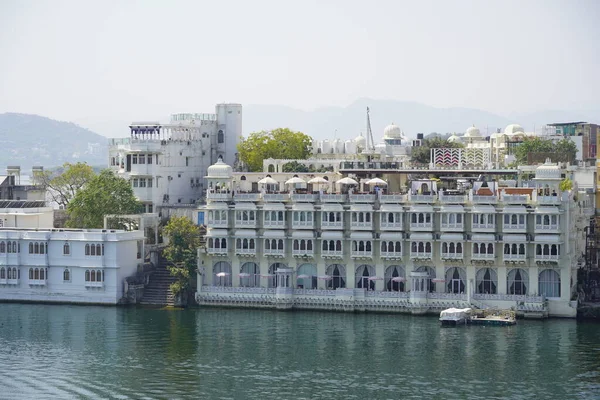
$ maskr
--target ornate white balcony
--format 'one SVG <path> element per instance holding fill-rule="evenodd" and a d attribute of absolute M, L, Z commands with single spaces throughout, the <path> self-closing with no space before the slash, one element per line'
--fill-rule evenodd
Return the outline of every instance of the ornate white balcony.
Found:
<path fill-rule="evenodd" d="M 256 202 L 260 200 L 260 193 L 236 193 L 234 197 L 235 201 L 239 201 L 248 202 L 248 201 L 252 202 Z"/>
<path fill-rule="evenodd" d="M 473 195 L 472 198 L 472 202 L 475 204 L 496 204 L 498 201 L 497 197 L 492 195 Z"/>
<path fill-rule="evenodd" d="M 31 286 L 46 286 L 47 282 L 46 279 L 29 279 L 27 283 Z"/>
<path fill-rule="evenodd" d="M 545 233 L 560 232 L 560 225 L 558 224 L 545 225 L 543 224 L 536 224 L 535 227 L 535 233 Z"/>
<path fill-rule="evenodd" d="M 463 231 L 464 229 L 464 224 L 462 223 L 441 223 L 440 227 L 441 231 Z"/>
<path fill-rule="evenodd" d="M 525 261 L 526 259 L 526 254 L 503 254 L 503 260 L 506 261 Z"/>
<path fill-rule="evenodd" d="M 503 224 L 503 232 L 507 233 L 510 232 L 526 232 L 526 224 L 505 224 L 507 223 Z"/>
<path fill-rule="evenodd" d="M 210 192 L 210 190 L 207 194 L 207 199 L 209 200 L 222 201 L 227 201 L 232 199 L 232 193 L 230 192 Z"/>
<path fill-rule="evenodd" d="M 553 254 L 536 254 L 535 257 L 535 261 L 557 261 L 560 259 L 560 255 L 556 254 L 552 255 Z"/>
<path fill-rule="evenodd" d="M 474 260 L 482 260 L 491 261 L 495 260 L 495 254 L 488 254 L 478 253 L 474 253 L 471 255 L 471 259 Z"/>
<path fill-rule="evenodd" d="M 208 246 L 206 250 L 208 254 L 215 255 L 227 255 L 228 253 L 228 249 L 226 248 L 210 248 Z"/>
<path fill-rule="evenodd" d="M 88 288 L 103 288 L 104 286 L 104 282 L 96 282 L 86 281 L 85 283 L 85 287 Z"/>
<path fill-rule="evenodd" d="M 293 256 L 298 258 L 307 257 L 313 257 L 314 255 L 314 250 L 293 250 L 292 253 Z"/>
<path fill-rule="evenodd" d="M 511 204 L 527 204 L 529 197 L 528 195 L 507 194 L 503 194 L 502 196 L 502 200 L 504 203 Z"/>
<path fill-rule="evenodd" d="M 372 203 L 376 200 L 376 195 L 374 194 L 353 194 L 349 195 L 350 202 L 355 203 Z"/>
<path fill-rule="evenodd" d="M 283 257 L 285 256 L 285 249 L 264 249 L 263 253 L 268 256 L 272 256 Z"/>
<path fill-rule="evenodd" d="M 408 200 L 408 195 L 404 194 L 382 194 L 384 195 L 380 195 L 380 202 L 383 203 L 392 203 L 396 204 L 401 203 L 406 203 Z"/>
<path fill-rule="evenodd" d="M 285 228 L 285 221 L 263 221 L 263 227 L 266 228 Z"/>
<path fill-rule="evenodd" d="M 321 194 L 320 197 L 321 202 L 330 203 L 328 202 L 346 203 L 347 201 L 347 194 Z"/>
<path fill-rule="evenodd" d="M 343 229 L 343 221 L 336 221 L 332 222 L 326 221 L 322 221 L 321 224 L 321 228 L 324 229 Z"/>
<path fill-rule="evenodd" d="M 257 226 L 257 221 L 255 220 L 236 220 L 235 223 L 235 227 L 238 228 L 256 228 Z"/>
<path fill-rule="evenodd" d="M 432 230 L 433 226 L 433 224 L 432 222 L 424 223 L 412 223 L 411 221 L 410 225 L 410 229 L 414 231 Z"/>
<path fill-rule="evenodd" d="M 289 199 L 289 194 L 285 193 L 266 193 L 264 194 L 263 195 L 263 200 L 266 202 L 280 202 L 285 201 Z"/>
<path fill-rule="evenodd" d="M 364 250 L 362 251 L 358 250 L 355 250 L 351 251 L 351 257 L 354 258 L 372 258 L 373 255 L 373 251 L 371 250 L 368 251 Z"/>
<path fill-rule="evenodd" d="M 410 259 L 413 260 L 431 260 L 432 258 L 432 252 L 411 252 L 410 255 Z"/>
<path fill-rule="evenodd" d="M 290 195 L 291 200 L 295 202 L 315 202 L 319 199 L 319 195 L 317 194 L 302 194 L 294 193 Z"/>
<path fill-rule="evenodd" d="M 253 249 L 247 248 L 236 248 L 235 252 L 237 256 L 238 255 L 256 255 L 256 250 L 254 247 Z"/>
<path fill-rule="evenodd" d="M 463 258 L 463 254 L 461 253 L 454 253 L 444 252 L 446 253 L 441 253 L 441 257 L 442 259 L 453 260 L 462 260 Z"/>
<path fill-rule="evenodd" d="M 311 221 L 292 221 L 292 229 L 314 229 L 314 223 L 311 219 Z"/>
<path fill-rule="evenodd" d="M 372 230 L 373 226 L 372 222 L 352 222 L 350 223 L 351 229 L 371 230 Z"/>
<path fill-rule="evenodd" d="M 546 205 L 560 205 L 561 201 L 559 196 L 541 196 L 537 195 L 537 201 L 539 204 Z"/>
<path fill-rule="evenodd" d="M 206 223 L 207 226 L 211 228 L 228 228 L 228 220 L 222 220 L 208 219 Z"/>
<path fill-rule="evenodd" d="M 431 204 L 435 202 L 436 196 L 432 194 L 430 195 L 411 195 L 409 196 L 409 200 L 414 203 L 426 203 Z"/>
<path fill-rule="evenodd" d="M 393 252 L 387 251 L 381 251 L 380 253 L 380 257 L 386 259 L 400 260 L 402 257 L 402 252 L 398 252 L 392 251 Z"/>
<path fill-rule="evenodd" d="M 322 251 L 321 254 L 323 257 L 328 258 L 343 258 L 343 251 L 339 250 L 340 251 L 334 251 L 329 250 L 325 251 Z"/>
<path fill-rule="evenodd" d="M 439 196 L 439 200 L 441 203 L 452 204 L 464 204 L 467 200 L 468 199 L 467 195 L 452 195 L 440 194 Z"/>
<path fill-rule="evenodd" d="M 495 231 L 496 226 L 497 225 L 488 223 L 489 224 L 479 224 L 473 223 L 472 226 L 472 231 L 475 232 L 491 232 Z"/>
<path fill-rule="evenodd" d="M 401 222 L 382 222 L 380 223 L 380 227 L 383 231 L 383 229 L 390 230 L 403 230 L 403 223 Z"/>

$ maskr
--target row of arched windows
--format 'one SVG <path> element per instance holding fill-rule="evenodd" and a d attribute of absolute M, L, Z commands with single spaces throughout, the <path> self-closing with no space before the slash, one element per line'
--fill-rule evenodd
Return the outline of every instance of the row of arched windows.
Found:
<path fill-rule="evenodd" d="M 537 214 L 536 217 L 535 221 L 536 225 L 546 227 L 556 226 L 557 227 L 559 223 L 559 216 L 557 215 L 543 215 Z"/>
<path fill-rule="evenodd" d="M 308 222 L 312 223 L 314 220 L 314 213 L 311 211 L 294 211 L 293 214 L 293 221 L 296 222 Z"/>
<path fill-rule="evenodd" d="M 20 244 L 15 241 L 7 241 L 9 242 L 0 241 L 0 253 L 20 253 Z"/>
<path fill-rule="evenodd" d="M 495 225 L 495 220 L 496 218 L 494 214 L 479 213 L 476 213 L 472 214 L 472 220 L 473 228 L 483 227 L 487 227 L 490 225 Z"/>
<path fill-rule="evenodd" d="M 236 222 L 256 222 L 257 218 L 257 212 L 253 210 L 238 210 L 240 211 L 236 211 Z"/>
<path fill-rule="evenodd" d="M 45 242 L 30 242 L 28 247 L 29 253 L 30 254 L 47 254 L 48 250 L 48 244 Z"/>
<path fill-rule="evenodd" d="M 492 243 L 473 243 L 473 254 L 494 254 L 494 244 Z"/>
<path fill-rule="evenodd" d="M 225 238 L 209 238 L 208 241 L 208 248 L 211 249 L 226 249 L 227 247 L 227 239 Z"/>
<path fill-rule="evenodd" d="M 15 267 L 0 267 L 0 279 L 4 280 L 5 279 L 11 280 L 14 279 L 20 279 L 20 270 Z"/>
<path fill-rule="evenodd" d="M 441 248 L 442 250 L 442 254 L 462 254 L 463 252 L 463 244 L 460 242 L 442 242 Z"/>
<path fill-rule="evenodd" d="M 451 225 L 462 225 L 463 223 L 463 214 L 461 213 L 447 213 L 447 212 L 441 214 L 441 222 L 442 226 L 450 224 Z"/>
<path fill-rule="evenodd" d="M 412 242 L 411 243 L 411 253 L 414 254 L 427 254 L 432 252 L 432 246 L 431 242 L 418 242 L 414 241 Z"/>
<path fill-rule="evenodd" d="M 505 226 L 516 227 L 521 227 L 525 225 L 526 221 L 526 215 L 524 214 L 504 214 L 504 224 Z"/>
<path fill-rule="evenodd" d="M 382 241 L 380 245 L 381 252 L 384 253 L 390 252 L 391 253 L 401 253 L 402 251 L 402 246 L 400 241 Z"/>
<path fill-rule="evenodd" d="M 402 213 L 398 212 L 382 212 L 380 216 L 380 220 L 382 224 L 401 224 L 402 222 Z"/>
<path fill-rule="evenodd" d="M 85 282 L 103 282 L 104 280 L 104 275 L 102 270 L 86 270 L 85 273 Z"/>
<path fill-rule="evenodd" d="M 236 249 L 240 250 L 241 249 L 247 250 L 247 249 L 251 250 L 255 249 L 256 245 L 255 244 L 255 239 L 249 238 L 251 239 L 243 238 L 245 239 L 237 238 L 236 241 Z"/>
<path fill-rule="evenodd" d="M 300 251 L 304 250 L 309 251 L 313 251 L 313 240 L 311 239 L 294 239 L 293 242 L 293 250 L 300 250 Z"/>
<path fill-rule="evenodd" d="M 88 256 L 103 256 L 104 254 L 104 244 L 86 244 L 85 247 L 85 255 Z"/>
<path fill-rule="evenodd" d="M 430 213 L 412 213 L 411 216 L 411 224 L 415 224 L 419 223 L 419 224 L 423 223 L 430 224 L 432 223 L 432 214 Z"/>
<path fill-rule="evenodd" d="M 364 212 L 360 211 L 362 212 L 352 212 L 351 217 L 351 222 L 356 223 L 356 222 L 361 223 L 365 222 L 366 223 L 371 223 L 371 212 Z"/>
<path fill-rule="evenodd" d="M 342 241 L 340 240 L 323 240 L 322 243 L 322 251 L 325 252 L 338 251 L 342 251 Z"/>
<path fill-rule="evenodd" d="M 554 244 L 537 244 L 536 247 L 536 255 L 546 255 L 559 256 L 560 254 L 560 245 Z"/>
<path fill-rule="evenodd" d="M 519 244 L 513 243 L 514 244 L 505 243 L 504 246 L 504 253 L 502 254 L 509 255 L 525 255 L 526 253 L 526 247 L 524 243 Z"/>
<path fill-rule="evenodd" d="M 265 247 L 264 249 L 267 251 L 270 250 L 284 250 L 284 240 L 282 239 L 265 239 L 264 243 Z"/>
<path fill-rule="evenodd" d="M 371 241 L 367 240 L 368 241 L 358 240 L 353 240 L 352 243 L 352 251 L 355 252 L 371 252 L 372 250 L 372 245 Z"/>
<path fill-rule="evenodd" d="M 343 222 L 342 213 L 343 212 L 322 212 L 322 222 L 327 222 L 331 223 L 336 222 Z"/>
<path fill-rule="evenodd" d="M 47 279 L 47 268 L 29 268 L 29 280 L 43 280 Z"/>
<path fill-rule="evenodd" d="M 208 221 L 210 225 L 210 223 L 221 222 L 227 222 L 227 210 L 209 210 L 208 213 Z"/>
<path fill-rule="evenodd" d="M 285 222 L 285 212 L 283 211 L 264 211 L 264 218 L 265 222 Z"/>

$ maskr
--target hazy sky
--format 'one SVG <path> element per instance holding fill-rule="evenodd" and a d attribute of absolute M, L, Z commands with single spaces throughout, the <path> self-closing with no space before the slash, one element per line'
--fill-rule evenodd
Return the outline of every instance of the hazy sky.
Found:
<path fill-rule="evenodd" d="M 435 106 L 475 107 L 502 114 L 550 109 L 600 109 L 600 1 L 322 1 L 305 0 L 299 1 L 122 1 L 50 1 L 0 0 L 0 111 L 35 113 L 63 120 L 134 119 L 158 119 L 173 112 L 212 112 L 215 103 L 277 104 L 306 109 L 332 105 L 344 106 L 361 97 L 416 101 Z"/>

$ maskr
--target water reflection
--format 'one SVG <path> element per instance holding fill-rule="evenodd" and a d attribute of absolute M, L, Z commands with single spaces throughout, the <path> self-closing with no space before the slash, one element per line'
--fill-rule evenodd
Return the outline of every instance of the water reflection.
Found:
<path fill-rule="evenodd" d="M 504 328 L 468 327 L 441 329 L 436 318 L 389 315 L 229 310 L 169 310 L 3 304 L 0 316 L 0 342 L 4 344 L 0 357 L 0 378 L 4 385 L 0 398 L 242 398 L 304 398 L 308 399 L 421 398 L 590 398 L 600 395 L 600 345 L 598 324 L 578 324 L 571 320 L 520 321 L 517 326 Z"/>

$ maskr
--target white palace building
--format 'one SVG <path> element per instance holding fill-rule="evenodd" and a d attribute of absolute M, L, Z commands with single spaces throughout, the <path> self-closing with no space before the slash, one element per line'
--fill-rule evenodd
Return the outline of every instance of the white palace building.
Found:
<path fill-rule="evenodd" d="M 127 232 L 116 230 L 86 229 L 53 229 L 53 207 L 46 207 L 44 201 L 12 200 L 0 202 L 0 301 L 21 301 L 44 302 L 100 304 L 118 304 L 126 292 L 126 283 L 125 278 L 136 274 L 138 266 L 142 262 L 144 236 L 142 231 Z"/>
<path fill-rule="evenodd" d="M 251 307 L 423 313 L 436 312 L 451 306 L 514 308 L 521 315 L 540 318 L 549 316 L 572 317 L 576 315 L 576 301 L 571 301 L 576 287 L 576 268 L 584 247 L 583 230 L 594 211 L 587 194 L 576 190 L 561 192 L 558 185 L 569 170 L 547 163 L 536 168 L 534 178 L 524 183 L 519 170 L 495 170 L 486 165 L 432 167 L 422 173 L 499 176 L 508 174 L 519 175 L 512 185 L 493 180 L 473 179 L 471 187 L 449 190 L 436 180 L 410 179 L 418 171 L 391 169 L 383 163 L 366 163 L 361 167 L 346 165 L 339 169 L 340 173 L 234 173 L 230 166 L 220 160 L 208 169 L 207 203 L 203 208 L 207 230 L 205 246 L 199 249 L 198 288 L 196 297 L 199 304 Z M 452 153 L 460 163 L 462 155 Z"/>

